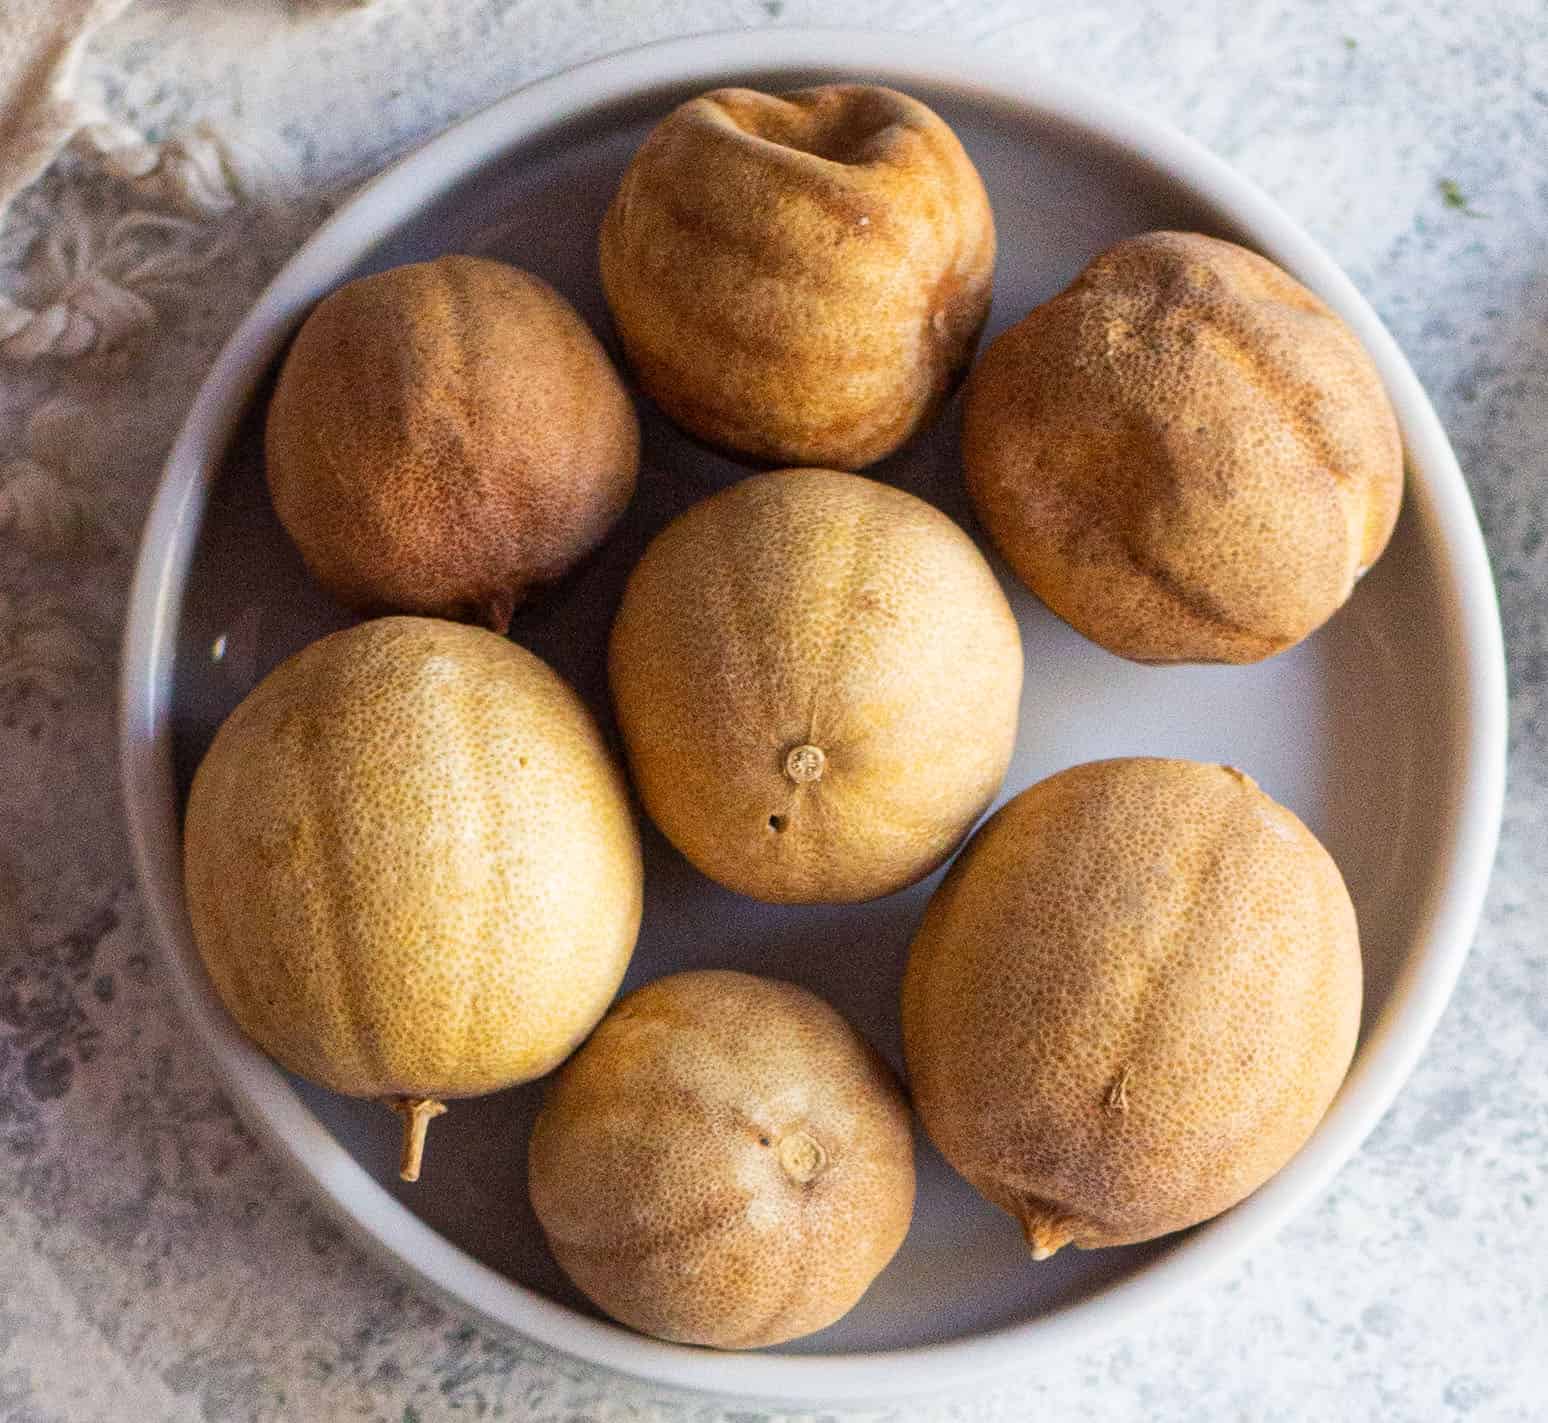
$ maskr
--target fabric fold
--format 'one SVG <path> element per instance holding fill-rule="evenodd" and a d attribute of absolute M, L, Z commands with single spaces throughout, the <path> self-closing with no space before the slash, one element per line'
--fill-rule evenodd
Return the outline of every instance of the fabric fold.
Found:
<path fill-rule="evenodd" d="M 133 0 L 5 0 L 0 28 L 0 218 L 16 194 L 37 179 L 80 128 L 98 116 L 72 94 L 84 47 L 93 32 L 128 8 Z"/>

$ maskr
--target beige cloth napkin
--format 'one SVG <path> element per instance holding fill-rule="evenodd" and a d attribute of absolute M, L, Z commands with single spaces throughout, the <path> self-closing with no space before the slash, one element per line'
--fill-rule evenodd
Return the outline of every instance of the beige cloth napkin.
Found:
<path fill-rule="evenodd" d="M 16 194 L 43 172 L 73 135 L 96 116 L 72 95 L 84 45 L 93 31 L 125 10 L 133 0 L 0 0 L 0 217 Z"/>
<path fill-rule="evenodd" d="M 212 249 L 197 238 L 198 224 L 229 213 L 269 177 L 259 154 L 201 122 L 156 143 L 75 93 L 82 52 L 93 32 L 125 11 L 134 0 L 0 0 L 0 230 L 11 202 L 70 144 L 88 161 L 91 174 L 124 185 L 127 209 L 104 229 L 68 192 L 54 204 L 49 220 L 20 234 L 19 244 L 29 252 L 26 275 L 0 272 L 0 364 L 63 360 L 114 350 L 156 324 L 156 297 L 175 289 L 212 260 Z M 0 527 L 6 523 L 6 499 L 0 492 Z"/>

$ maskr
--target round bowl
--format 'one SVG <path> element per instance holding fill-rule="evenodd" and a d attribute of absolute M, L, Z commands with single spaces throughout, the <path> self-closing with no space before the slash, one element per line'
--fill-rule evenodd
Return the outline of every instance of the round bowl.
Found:
<path fill-rule="evenodd" d="M 1063 81 L 928 38 L 778 29 L 671 41 L 600 60 L 532 85 L 445 133 L 369 185 L 299 250 L 229 341 L 192 406 L 146 526 L 127 622 L 122 685 L 122 757 L 127 810 L 140 881 L 178 998 L 252 1127 L 364 1238 L 462 1307 L 568 1353 L 669 1386 L 816 1405 L 957 1388 L 1068 1353 L 1221 1268 L 1309 1204 L 1375 1123 L 1413 1067 L 1455 981 L 1479 914 L 1502 809 L 1505 701 L 1499 618 L 1483 544 L 1460 472 L 1430 403 L 1379 319 L 1327 256 L 1256 188 L 1180 134 Z M 906 1245 L 852 1314 L 825 1332 L 775 1351 L 731 1355 L 644 1339 L 597 1316 L 552 1264 L 525 1199 L 525 1136 L 542 1084 L 456 1105 L 434 1128 L 424 1179 L 411 1188 L 394 1180 L 395 1125 L 379 1107 L 333 1096 L 289 1077 L 240 1036 L 213 994 L 190 936 L 181 893 L 179 815 L 191 773 L 218 723 L 259 676 L 306 642 L 351 620 L 311 585 L 267 504 L 261 473 L 261 415 L 278 354 L 312 303 L 350 276 L 449 250 L 488 252 L 540 272 L 611 338 L 595 272 L 594 232 L 624 165 L 651 123 L 688 95 L 728 83 L 783 89 L 843 78 L 887 83 L 920 96 L 953 124 L 983 173 L 997 212 L 1001 252 L 989 337 L 1062 288 L 1095 252 L 1120 236 L 1154 227 L 1196 228 L 1248 244 L 1287 268 L 1350 322 L 1379 366 L 1401 421 L 1410 472 L 1404 513 L 1390 549 L 1333 621 L 1292 652 L 1254 667 L 1137 667 L 1082 640 L 1000 571 L 1021 623 L 1028 658 L 1021 736 L 1003 796 L 1075 761 L 1142 752 L 1235 763 L 1303 817 L 1339 860 L 1361 918 L 1367 1005 L 1357 1057 L 1335 1104 L 1296 1159 L 1251 1198 L 1203 1227 L 1144 1246 L 1028 1261 L 1012 1222 L 979 1200 L 921 1139 L 919 1207 Z M 768 908 L 709 885 L 646 826 L 648 906 L 629 986 L 674 969 L 720 965 L 794 978 L 824 994 L 898 1063 L 896 992 L 909 937 L 935 880 L 872 905 Z M 651 533 L 684 506 L 747 471 L 685 439 L 642 402 L 646 446 L 639 498 L 602 553 L 519 614 L 511 635 L 551 661 L 607 719 L 602 647 L 624 576 Z M 978 534 L 962 493 L 954 413 L 872 473 L 931 499 Z"/>

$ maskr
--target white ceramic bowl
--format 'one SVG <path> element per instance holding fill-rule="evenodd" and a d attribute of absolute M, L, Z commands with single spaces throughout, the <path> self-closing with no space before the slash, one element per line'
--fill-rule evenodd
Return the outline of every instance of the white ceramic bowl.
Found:
<path fill-rule="evenodd" d="M 824 1403 L 954 1388 L 1063 1354 L 1206 1276 L 1306 1206 L 1371 1128 L 1412 1068 L 1449 994 L 1476 925 L 1501 813 L 1505 712 L 1502 648 L 1494 593 L 1478 526 L 1452 452 L 1413 373 L 1372 311 L 1329 259 L 1258 190 L 1181 135 L 1053 77 L 923 38 L 777 29 L 674 41 L 607 58 L 533 85 L 446 133 L 375 181 L 315 235 L 278 277 L 220 355 L 178 438 L 144 535 L 123 653 L 122 739 L 126 800 L 141 882 L 177 993 L 252 1126 L 363 1236 L 463 1306 L 561 1350 L 661 1383 L 762 1399 Z M 346 618 L 310 585 L 263 497 L 256 414 L 277 353 L 313 301 L 352 274 L 448 250 L 489 251 L 540 271 L 607 332 L 594 271 L 594 227 L 627 158 L 651 122 L 688 94 L 731 82 L 784 89 L 843 77 L 885 82 L 922 96 L 954 124 L 986 176 L 1002 244 L 991 335 L 1063 286 L 1095 251 L 1123 234 L 1160 226 L 1199 228 L 1244 241 L 1286 267 L 1344 315 L 1376 359 L 1401 419 L 1411 474 L 1404 516 L 1390 550 L 1330 625 L 1291 653 L 1254 668 L 1140 668 L 1101 653 L 1006 580 L 1023 626 L 1028 670 L 1020 745 L 1005 795 L 1080 759 L 1141 752 L 1230 761 L 1248 770 L 1319 832 L 1342 866 L 1360 914 L 1367 969 L 1366 1023 L 1350 1078 L 1312 1140 L 1272 1182 L 1224 1217 L 1166 1242 L 1029 1263 L 1008 1220 L 982 1203 L 922 1145 L 920 1204 L 908 1243 L 857 1309 L 833 1329 L 778 1351 L 734 1356 L 656 1342 L 603 1321 L 568 1286 L 545 1253 L 524 1196 L 524 1136 L 538 1088 L 457 1105 L 434 1128 L 424 1181 L 409 1189 L 393 1180 L 394 1125 L 380 1108 L 331 1096 L 287 1077 L 237 1033 L 210 989 L 188 932 L 179 880 L 180 806 L 192 768 L 220 719 L 264 670 Z M 873 906 L 771 910 L 715 889 L 647 831 L 649 900 L 631 983 L 686 966 L 733 965 L 800 979 L 830 998 L 897 1062 L 895 993 L 910 932 L 932 882 Z M 520 616 L 512 634 L 555 662 L 605 714 L 601 644 L 621 580 L 649 533 L 680 507 L 743 471 L 687 442 L 646 409 L 646 471 L 632 516 L 597 561 Z M 966 522 L 951 418 L 876 472 L 929 497 Z"/>

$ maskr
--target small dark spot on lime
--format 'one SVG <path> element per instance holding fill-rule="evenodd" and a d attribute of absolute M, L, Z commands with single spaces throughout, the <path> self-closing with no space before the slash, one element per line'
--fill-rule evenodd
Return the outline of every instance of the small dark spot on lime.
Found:
<path fill-rule="evenodd" d="M 761 1147 L 769 1147 L 771 1143 L 770 1139 L 766 1136 L 759 1136 L 759 1143 Z"/>

